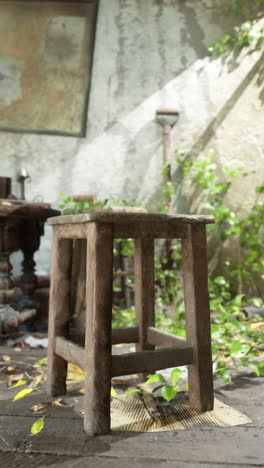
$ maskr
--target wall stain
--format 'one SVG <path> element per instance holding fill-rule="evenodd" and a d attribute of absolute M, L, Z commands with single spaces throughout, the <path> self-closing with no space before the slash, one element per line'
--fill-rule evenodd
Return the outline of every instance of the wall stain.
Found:
<path fill-rule="evenodd" d="M 203 41 L 205 37 L 205 35 L 201 26 L 199 23 L 195 9 L 190 6 L 188 0 L 182 0 L 178 2 L 179 10 L 182 14 L 184 23 L 184 27 L 181 30 L 181 39 L 182 45 L 186 46 L 187 43 L 192 49 L 196 51 L 197 56 L 200 57 L 207 54 L 207 48 L 203 45 Z"/>

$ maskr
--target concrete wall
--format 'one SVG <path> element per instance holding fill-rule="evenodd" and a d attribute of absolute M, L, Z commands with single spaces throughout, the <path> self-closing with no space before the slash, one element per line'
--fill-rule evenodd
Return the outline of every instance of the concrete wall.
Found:
<path fill-rule="evenodd" d="M 237 57 L 231 53 L 216 59 L 207 57 L 207 46 L 229 31 L 238 18 L 227 16 L 223 0 L 113 0 L 100 0 L 95 48 L 86 138 L 0 133 L 0 175 L 14 176 L 20 166 L 26 167 L 32 178 L 32 183 L 26 187 L 28 200 L 40 197 L 54 205 L 58 203 L 58 194 L 95 193 L 99 199 L 109 198 L 134 199 L 144 204 L 152 202 L 160 196 L 160 170 L 162 163 L 162 148 L 161 129 L 155 120 L 155 113 L 158 108 L 177 108 L 180 112 L 180 118 L 172 133 L 172 150 L 180 146 L 196 155 L 206 154 L 210 147 L 216 150 L 218 163 L 232 167 L 242 163 L 257 170 L 256 175 L 236 182 L 230 199 L 235 209 L 248 210 L 255 198 L 254 186 L 263 183 L 264 142 L 263 137 L 264 114 L 263 109 L 264 94 L 263 85 L 263 49 L 252 52 L 244 50 Z M 40 273 L 48 271 L 49 251 L 48 235 L 38 256 Z M 187 210 L 186 192 L 183 198 L 178 198 L 176 209 L 180 211 Z M 248 155 L 248 162 L 240 161 L 243 155 Z M 18 187 L 13 189 L 18 195 Z M 176 163 L 173 170 L 177 172 Z"/>

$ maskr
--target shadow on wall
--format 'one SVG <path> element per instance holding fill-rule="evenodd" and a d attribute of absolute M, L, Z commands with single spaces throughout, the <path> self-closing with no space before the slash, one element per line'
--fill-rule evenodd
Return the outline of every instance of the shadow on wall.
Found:
<path fill-rule="evenodd" d="M 189 152 L 188 157 L 195 157 L 202 151 L 203 151 L 209 142 L 214 136 L 216 131 L 220 126 L 235 105 L 254 77 L 258 75 L 257 85 L 260 87 L 260 91 L 259 96 L 263 95 L 264 89 L 264 84 L 263 80 L 264 68 L 263 62 L 264 58 L 264 52 L 239 85 L 230 97 L 224 104 L 216 116 L 212 119 L 210 123 L 194 145 Z"/>
<path fill-rule="evenodd" d="M 259 88 L 259 95 L 263 103 L 264 95 L 264 52 L 258 60 L 240 83 L 228 100 L 224 104 L 219 111 L 193 145 L 186 155 L 184 160 L 193 160 L 197 158 L 199 154 L 201 154 L 209 143 L 214 137 L 216 132 L 238 101 L 255 76 L 257 76 L 257 85 Z M 188 195 L 188 200 L 181 190 L 182 175 L 182 171 L 178 166 L 173 173 L 173 181 L 177 186 L 177 211 L 182 212 L 189 212 L 190 208 L 198 195 L 195 191 Z M 154 205 L 161 196 L 161 189 L 159 188 L 150 200 L 150 205 Z"/>
<path fill-rule="evenodd" d="M 110 132 L 122 115 L 123 118 L 155 93 L 159 93 L 169 83 L 180 75 L 195 62 L 208 56 L 207 47 L 223 35 L 231 33 L 233 27 L 239 24 L 241 18 L 234 14 L 226 15 L 225 2 L 211 1 L 204 2 L 177 0 L 153 0 L 146 2 L 127 1 L 125 5 L 122 0 L 112 2 L 113 18 L 105 17 L 108 6 L 102 2 L 99 11 L 93 80 L 99 88 L 105 88 L 105 98 L 110 102 L 99 127 L 96 123 L 97 114 L 103 94 L 92 102 L 98 107 L 93 110 L 88 125 L 89 136 L 90 142 L 103 132 Z M 105 44 L 100 38 L 106 33 L 110 34 L 112 51 L 104 65 L 105 74 L 96 81 L 97 69 L 102 68 L 105 54 Z"/>

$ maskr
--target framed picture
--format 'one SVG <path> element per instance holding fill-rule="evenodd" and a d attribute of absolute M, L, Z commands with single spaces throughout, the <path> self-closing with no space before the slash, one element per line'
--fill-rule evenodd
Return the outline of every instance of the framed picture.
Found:
<path fill-rule="evenodd" d="M 97 9 L 97 2 L 76 0 L 69 1 L 23 0 L 0 0 L 0 131 L 6 131 L 84 136 L 85 132 L 95 32 Z"/>

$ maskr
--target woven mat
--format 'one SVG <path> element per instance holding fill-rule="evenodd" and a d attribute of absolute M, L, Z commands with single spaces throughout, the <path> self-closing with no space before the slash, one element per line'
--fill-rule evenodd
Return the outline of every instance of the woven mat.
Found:
<path fill-rule="evenodd" d="M 124 397 L 112 399 L 111 408 L 111 429 L 115 431 L 156 432 L 182 430 L 200 426 L 223 427 L 230 427 L 244 424 L 248 424 L 252 422 L 249 418 L 237 410 L 223 403 L 216 399 L 214 401 L 214 410 L 206 413 L 201 413 L 190 408 L 188 400 L 179 400 L 166 405 L 157 405 L 157 412 L 153 415 L 147 411 L 143 401 L 139 394 L 135 393 L 125 398 Z"/>

